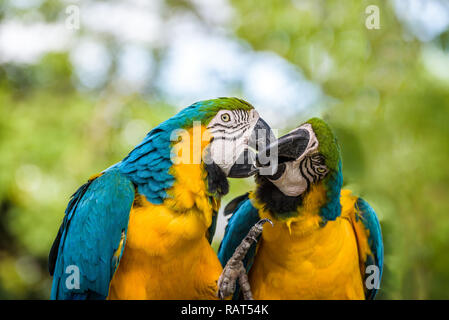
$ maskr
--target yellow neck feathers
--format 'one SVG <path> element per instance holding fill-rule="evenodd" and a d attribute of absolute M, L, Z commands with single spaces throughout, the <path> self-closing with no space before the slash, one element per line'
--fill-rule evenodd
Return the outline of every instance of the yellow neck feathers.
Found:
<path fill-rule="evenodd" d="M 280 228 L 279 232 L 286 232 L 293 236 L 302 236 L 311 232 L 319 228 L 319 225 L 322 220 L 319 214 L 319 210 L 326 202 L 326 192 L 325 187 L 321 184 L 313 186 L 305 196 L 301 205 L 297 210 L 297 215 L 283 218 L 275 217 L 269 212 L 264 209 L 262 204 L 258 202 L 253 194 L 249 195 L 254 206 L 259 210 L 259 214 L 261 218 L 269 218 Z M 266 229 L 268 234 L 271 232 L 267 230 L 277 229 L 275 225 L 275 228 L 264 228 L 264 235 Z"/>
<path fill-rule="evenodd" d="M 176 212 L 185 213 L 194 209 L 193 211 L 202 214 L 207 226 L 211 224 L 213 210 L 217 211 L 220 205 L 220 200 L 209 197 L 206 183 L 207 173 L 202 162 L 202 155 L 206 147 L 210 142 L 211 136 L 207 129 L 203 126 L 196 126 L 188 130 L 180 130 L 178 133 L 179 141 L 174 145 L 172 157 L 174 164 L 169 172 L 175 177 L 175 182 L 172 188 L 167 190 L 168 198 L 164 201 L 164 205 Z"/>

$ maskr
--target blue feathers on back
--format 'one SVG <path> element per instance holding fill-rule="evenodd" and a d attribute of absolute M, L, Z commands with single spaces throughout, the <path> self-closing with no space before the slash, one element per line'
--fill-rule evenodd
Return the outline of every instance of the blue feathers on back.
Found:
<path fill-rule="evenodd" d="M 201 105 L 199 103 L 184 109 L 176 115 L 159 125 L 148 133 L 142 142 L 134 148 L 122 162 L 118 164 L 118 169 L 132 181 L 137 185 L 138 192 L 144 195 L 148 201 L 154 204 L 161 204 L 167 196 L 166 190 L 172 187 L 174 182 L 174 177 L 168 172 L 173 163 L 170 158 L 172 141 L 170 141 L 171 135 L 174 130 L 193 125 L 193 121 L 197 120 L 201 114 L 198 107 Z"/>
<path fill-rule="evenodd" d="M 58 248 L 58 252 L 51 251 L 50 259 L 54 264 L 54 275 L 51 299 L 103 299 L 107 297 L 109 289 L 109 284 L 114 271 L 112 258 L 119 245 L 123 233 L 126 235 L 130 211 L 134 198 L 135 192 L 133 184 L 116 169 L 110 169 L 99 177 L 82 186 L 74 195 L 68 206 L 61 229 L 54 246 Z M 78 273 L 80 281 L 75 281 Z M 73 281 L 67 277 L 74 276 Z M 71 286 L 67 286 L 68 281 Z"/>
<path fill-rule="evenodd" d="M 260 220 L 258 210 L 252 205 L 250 200 L 246 197 L 238 206 L 229 220 L 225 230 L 225 235 L 220 245 L 218 253 L 218 257 L 223 267 L 231 257 L 238 246 L 248 233 L 253 225 Z M 256 246 L 254 245 L 249 251 L 243 262 L 246 268 L 249 269 L 251 265 Z"/>
<path fill-rule="evenodd" d="M 341 214 L 340 194 L 343 182 L 342 169 L 342 164 L 340 160 L 337 172 L 333 172 L 326 184 L 327 192 L 327 200 L 328 198 L 327 204 L 320 209 L 320 214 L 323 219 L 323 222 L 335 220 Z"/>
<path fill-rule="evenodd" d="M 218 257 L 223 267 L 225 266 L 227 262 L 232 256 L 237 248 L 248 233 L 253 225 L 257 223 L 260 219 L 258 211 L 252 204 L 247 195 L 236 207 L 230 219 L 229 220 L 225 230 L 225 234 L 218 250 Z M 253 263 L 257 247 L 257 243 L 252 245 L 243 261 L 244 265 L 248 273 Z M 237 284 L 233 299 L 238 299 L 239 295 L 239 285 Z"/>
<path fill-rule="evenodd" d="M 165 190 L 171 187 L 174 182 L 174 177 L 168 172 L 172 164 L 170 157 L 171 143 L 170 138 L 171 130 L 164 130 L 162 125 L 150 131 L 143 141 L 133 149 L 125 159 L 117 165 L 119 171 L 129 178 L 137 187 L 139 193 L 143 194 L 151 202 L 155 204 L 161 204 L 167 195 Z"/>
<path fill-rule="evenodd" d="M 356 220 L 361 219 L 364 226 L 368 231 L 368 243 L 372 254 L 367 256 L 367 260 L 365 262 L 365 267 L 372 265 L 379 267 L 379 284 L 381 279 L 383 271 L 383 260 L 384 252 L 383 243 L 380 224 L 378 220 L 377 216 L 373 208 L 362 198 L 358 198 L 356 202 Z M 374 299 L 377 293 L 377 289 L 373 288 L 374 289 L 366 289 L 366 299 Z M 370 275 L 367 273 L 364 280 Z"/>

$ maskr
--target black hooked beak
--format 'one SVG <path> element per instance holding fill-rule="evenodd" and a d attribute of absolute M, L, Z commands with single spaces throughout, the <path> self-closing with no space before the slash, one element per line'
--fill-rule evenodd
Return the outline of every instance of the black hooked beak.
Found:
<path fill-rule="evenodd" d="M 271 143 L 276 140 L 274 135 L 269 125 L 261 118 L 259 118 L 253 130 L 249 139 L 247 148 L 240 154 L 236 161 L 231 168 L 229 172 L 228 177 L 235 178 L 244 178 L 249 177 L 256 173 L 258 170 L 255 165 L 256 163 L 256 154 L 253 150 L 257 151 L 266 149 Z"/>
<path fill-rule="evenodd" d="M 259 152 L 256 158 L 256 162 L 259 167 L 263 167 L 266 166 L 267 161 L 262 162 L 262 157 L 265 157 L 265 159 L 269 159 L 272 157 L 277 156 L 277 163 L 280 164 L 298 159 L 306 150 L 309 143 L 310 138 L 308 130 L 299 128 L 281 137 L 268 146 L 268 148 Z"/>

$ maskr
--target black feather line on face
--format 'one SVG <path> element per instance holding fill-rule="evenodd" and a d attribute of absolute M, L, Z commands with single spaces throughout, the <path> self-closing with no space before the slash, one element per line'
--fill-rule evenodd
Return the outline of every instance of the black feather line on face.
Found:
<path fill-rule="evenodd" d="M 213 134 L 218 133 L 224 133 L 229 135 L 243 131 L 244 133 L 250 126 L 250 124 L 244 124 L 235 129 L 228 127 L 225 129 L 212 129 L 209 131 Z M 229 129 L 231 130 L 226 130 Z"/>
<path fill-rule="evenodd" d="M 247 123 L 240 123 L 240 122 L 236 124 L 228 124 L 216 123 L 208 127 L 208 128 L 211 132 L 215 131 L 213 130 L 218 127 L 223 128 L 223 130 L 230 129 L 236 129 L 237 131 L 241 129 L 244 126 L 250 125 Z"/>
<path fill-rule="evenodd" d="M 213 195 L 220 197 L 226 195 L 229 191 L 229 184 L 226 176 L 222 169 L 216 164 L 213 162 L 210 164 L 205 164 L 205 169 L 207 173 L 207 182 L 208 192 Z"/>
<path fill-rule="evenodd" d="M 302 159 L 299 165 L 299 168 L 301 176 L 304 178 L 307 184 L 306 189 L 308 190 L 310 187 L 310 183 L 308 178 L 307 180 L 307 178 L 304 171 L 303 172 L 304 163 L 306 160 L 306 158 Z"/>
<path fill-rule="evenodd" d="M 296 197 L 287 196 L 280 191 L 273 183 L 263 176 L 257 175 L 255 179 L 257 186 L 255 195 L 257 201 L 263 205 L 265 210 L 269 211 L 273 216 L 285 216 L 283 217 L 289 216 L 296 215 L 298 207 L 302 205 L 303 198 L 302 194 Z"/>

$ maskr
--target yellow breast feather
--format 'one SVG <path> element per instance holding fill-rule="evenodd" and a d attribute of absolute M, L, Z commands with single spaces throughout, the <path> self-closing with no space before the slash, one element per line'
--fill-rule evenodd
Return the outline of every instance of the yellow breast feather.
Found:
<path fill-rule="evenodd" d="M 212 222 L 212 215 L 219 207 L 219 199 L 214 199 L 209 196 L 205 182 L 206 173 L 202 164 L 195 159 L 204 149 L 209 142 L 207 138 L 207 130 L 201 126 L 203 139 L 199 145 L 193 142 L 193 129 L 182 134 L 178 147 L 178 156 L 182 160 L 172 166 L 170 172 L 175 178 L 175 183 L 166 193 L 170 196 L 160 205 L 149 203 L 143 195 L 136 196 L 130 215 L 126 245 L 119 267 L 111 282 L 109 295 L 108 299 L 215 299 L 216 283 L 222 270 L 221 264 L 206 238 L 206 233 Z"/>
<path fill-rule="evenodd" d="M 334 221 L 328 221 L 326 225 L 321 228 L 320 224 L 319 209 L 325 201 L 325 190 L 323 186 L 315 186 L 305 198 L 298 216 L 281 219 L 277 219 L 263 209 L 259 209 L 262 218 L 267 217 L 274 220 L 274 227 L 264 229 L 253 266 L 250 272 L 250 281 L 255 299 L 364 299 L 362 280 L 359 267 L 357 243 L 352 225 L 346 218 L 339 217 Z M 342 201 L 342 205 L 345 211 L 349 203 Z"/>
<path fill-rule="evenodd" d="M 358 198 L 357 196 L 354 196 L 350 190 L 342 190 L 341 192 L 342 216 L 350 220 L 354 230 L 355 235 L 357 239 L 358 248 L 360 265 L 361 274 L 364 275 L 365 273 L 365 263 L 367 256 L 372 254 L 371 248 L 370 248 L 368 240 L 369 236 L 369 230 L 365 228 L 361 219 L 359 219 L 358 215 L 356 202 Z"/>

